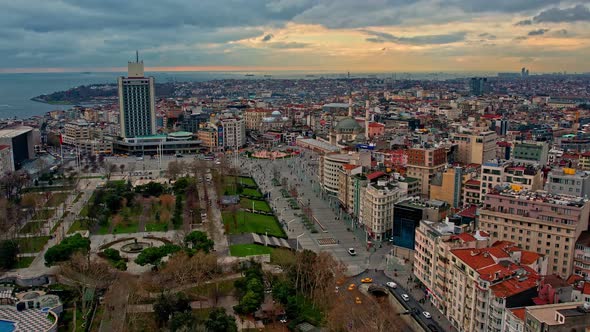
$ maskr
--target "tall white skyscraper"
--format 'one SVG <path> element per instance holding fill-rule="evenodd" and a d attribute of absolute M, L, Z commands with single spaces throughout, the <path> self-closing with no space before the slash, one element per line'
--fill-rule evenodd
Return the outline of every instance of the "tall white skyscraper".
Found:
<path fill-rule="evenodd" d="M 155 98 L 154 77 L 144 77 L 144 66 L 143 61 L 139 61 L 138 55 L 136 55 L 136 62 L 128 62 L 128 77 L 118 77 L 118 86 L 120 113 L 121 136 L 124 138 L 129 138 L 153 135 L 156 133 L 155 116 Z"/>

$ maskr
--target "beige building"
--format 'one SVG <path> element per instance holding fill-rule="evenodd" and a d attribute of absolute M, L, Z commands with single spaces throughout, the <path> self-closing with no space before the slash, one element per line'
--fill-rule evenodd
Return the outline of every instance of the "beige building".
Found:
<path fill-rule="evenodd" d="M 511 185 L 513 189 L 520 190 L 534 191 L 543 189 L 543 179 L 541 167 L 529 164 L 523 164 L 505 160 L 493 160 L 487 162 L 482 165 L 481 178 L 480 197 L 483 201 L 485 195 L 497 186 Z"/>
<path fill-rule="evenodd" d="M 88 122 L 81 120 L 76 121 L 67 123 L 64 126 L 64 133 L 62 136 L 63 144 L 72 145 L 76 146 L 79 142 L 83 140 L 87 140 L 91 139 L 93 130 Z"/>
<path fill-rule="evenodd" d="M 586 302 L 571 302 L 567 303 L 562 303 L 525 307 L 524 328 L 524 332 L 559 332 L 588 331 L 590 324 L 590 304 Z"/>
<path fill-rule="evenodd" d="M 198 139 L 202 141 L 202 145 L 208 148 L 210 152 L 217 151 L 217 147 L 218 147 L 217 143 L 218 131 L 213 128 L 205 128 L 198 130 L 197 134 L 198 138 Z"/>
<path fill-rule="evenodd" d="M 560 195 L 550 195 L 543 192 L 516 191 L 508 189 L 498 192 L 491 192 L 486 195 L 483 206 L 479 211 L 479 228 L 489 233 L 493 241 L 514 241 L 524 248 L 547 256 L 549 273 L 559 275 L 566 278 L 573 273 L 573 262 L 576 241 L 582 232 L 588 229 L 588 221 L 590 213 L 590 204 L 587 199 L 579 197 Z"/>
<path fill-rule="evenodd" d="M 271 111 L 266 109 L 251 109 L 244 111 L 243 116 L 245 123 L 245 129 L 249 130 L 253 130 L 260 131 L 262 124 L 264 118 L 271 116 Z"/>
<path fill-rule="evenodd" d="M 373 234 L 374 238 L 379 241 L 385 240 L 392 231 L 393 225 L 394 204 L 406 197 L 407 191 L 401 188 L 397 182 L 384 178 L 369 183 L 364 192 L 359 219 L 360 223 L 366 227 L 366 231 Z"/>
<path fill-rule="evenodd" d="M 532 303 L 533 298 L 537 296 L 537 288 L 541 275 L 546 274 L 547 258 L 533 252 L 523 250 L 511 242 L 504 241 L 495 243 L 490 247 L 478 249 L 452 249 L 450 259 L 450 279 L 448 283 L 449 289 L 447 301 L 447 317 L 457 330 L 467 332 L 483 331 L 502 332 L 505 311 L 520 303 Z"/>
<path fill-rule="evenodd" d="M 344 164 L 339 171 L 339 183 L 338 198 L 341 205 L 344 209 L 349 214 L 353 213 L 354 207 L 355 181 L 355 175 L 358 175 L 362 173 L 362 166 L 355 165 L 349 164 Z"/>
<path fill-rule="evenodd" d="M 430 300 L 433 305 L 445 315 L 447 311 L 449 284 L 451 281 L 451 275 L 450 254 L 452 249 L 467 248 L 481 248 L 489 246 L 490 242 L 487 234 L 483 232 L 470 233 L 466 233 L 467 227 L 458 227 L 454 224 L 447 221 L 441 222 L 435 222 L 423 220 L 416 230 L 415 236 L 416 242 L 414 256 L 414 274 L 427 288 L 431 295 Z"/>
<path fill-rule="evenodd" d="M 371 160 L 370 152 L 357 152 L 346 154 L 335 153 L 322 155 L 319 159 L 319 173 L 321 184 L 323 189 L 330 194 L 338 194 L 339 189 L 340 171 L 343 165 L 348 164 L 363 166 L 370 166 Z"/>
<path fill-rule="evenodd" d="M 445 201 L 450 205 L 455 208 L 464 206 L 463 189 L 466 182 L 477 176 L 478 167 L 464 167 L 458 166 L 448 168 L 441 174 L 437 174 L 432 180 L 430 184 L 430 199 Z"/>
<path fill-rule="evenodd" d="M 426 197 L 429 197 L 430 183 L 431 179 L 438 173 L 444 170 L 446 163 L 446 150 L 443 148 L 434 148 L 417 147 L 408 150 L 408 162 L 406 172 L 407 176 L 418 179 L 420 181 L 421 189 L 421 194 Z"/>
<path fill-rule="evenodd" d="M 496 150 L 497 134 L 493 131 L 485 131 L 476 133 L 455 134 L 453 139 L 458 145 L 458 149 L 456 161 L 461 163 L 468 164 L 474 163 L 481 164 L 496 157 Z"/>

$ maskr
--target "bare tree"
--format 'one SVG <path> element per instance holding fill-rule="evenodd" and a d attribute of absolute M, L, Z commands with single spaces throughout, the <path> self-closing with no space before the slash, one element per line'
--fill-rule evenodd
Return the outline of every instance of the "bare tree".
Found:
<path fill-rule="evenodd" d="M 92 260 L 87 256 L 81 253 L 76 253 L 67 261 L 60 265 L 60 275 L 67 280 L 65 281 L 75 287 L 78 292 L 79 297 L 82 303 L 82 312 L 86 312 L 86 301 L 84 300 L 84 296 L 89 289 L 105 289 L 115 280 L 116 272 L 112 269 L 110 265 L 102 260 Z"/>
<path fill-rule="evenodd" d="M 176 179 L 176 178 L 184 173 L 187 167 L 186 168 L 186 163 L 183 161 L 171 161 L 168 165 L 168 171 L 167 169 L 168 176 L 172 179 Z"/>
<path fill-rule="evenodd" d="M 112 173 L 116 171 L 117 167 L 115 164 L 107 162 L 106 161 L 103 169 L 104 171 L 105 178 L 109 181 L 112 175 Z"/>

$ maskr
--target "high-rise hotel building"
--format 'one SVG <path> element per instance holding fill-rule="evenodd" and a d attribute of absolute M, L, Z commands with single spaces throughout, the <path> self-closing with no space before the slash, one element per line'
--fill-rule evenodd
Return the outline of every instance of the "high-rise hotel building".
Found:
<path fill-rule="evenodd" d="M 122 138 L 130 138 L 153 135 L 156 133 L 155 112 L 155 98 L 154 77 L 144 77 L 144 63 L 137 58 L 135 62 L 128 62 L 128 77 L 119 77 L 118 82 L 121 134 Z"/>

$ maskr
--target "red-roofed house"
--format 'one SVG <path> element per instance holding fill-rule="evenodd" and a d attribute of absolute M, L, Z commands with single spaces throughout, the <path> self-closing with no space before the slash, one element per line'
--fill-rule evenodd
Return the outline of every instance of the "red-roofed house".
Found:
<path fill-rule="evenodd" d="M 385 125 L 380 123 L 374 122 L 370 122 L 368 126 L 368 135 L 369 139 L 371 139 L 376 136 L 381 136 L 384 134 L 385 130 Z"/>
<path fill-rule="evenodd" d="M 477 249 L 457 249 L 451 250 L 450 280 L 447 281 L 448 291 L 446 316 L 459 331 L 500 331 L 503 327 L 503 323 L 507 309 L 533 305 L 533 299 L 537 297 L 540 275 L 547 272 L 547 259 L 543 257 L 529 265 L 522 264 L 521 259 L 524 251 L 507 241 L 498 241 L 489 247 Z"/>

